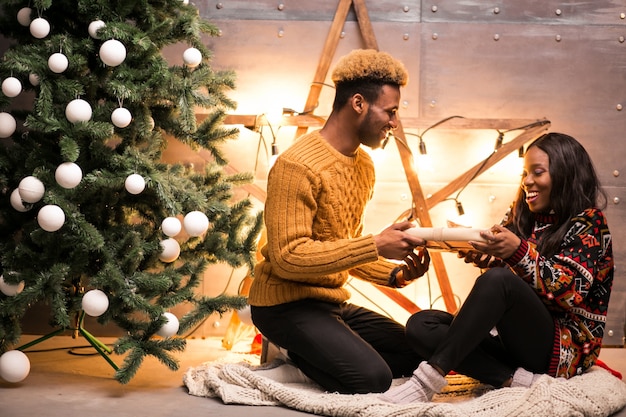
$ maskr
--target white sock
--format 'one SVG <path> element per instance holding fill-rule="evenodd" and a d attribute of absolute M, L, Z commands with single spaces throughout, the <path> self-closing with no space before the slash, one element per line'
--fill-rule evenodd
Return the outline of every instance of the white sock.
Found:
<path fill-rule="evenodd" d="M 313 383 L 313 381 L 308 377 L 296 366 L 290 363 L 283 362 L 274 367 L 268 368 L 263 368 L 254 370 L 254 373 L 281 383 Z"/>
<path fill-rule="evenodd" d="M 434 394 L 440 392 L 443 387 L 447 385 L 447 380 L 433 367 L 423 360 L 413 374 L 410 379 L 403 384 L 399 386 L 391 388 L 380 396 L 382 399 L 388 402 L 400 404 L 404 404 L 416 402 L 426 402 L 431 401 Z"/>
<path fill-rule="evenodd" d="M 528 371 L 520 367 L 515 372 L 512 379 L 511 387 L 524 387 L 528 388 L 534 384 L 538 378 L 542 376 L 542 374 L 535 374 Z"/>

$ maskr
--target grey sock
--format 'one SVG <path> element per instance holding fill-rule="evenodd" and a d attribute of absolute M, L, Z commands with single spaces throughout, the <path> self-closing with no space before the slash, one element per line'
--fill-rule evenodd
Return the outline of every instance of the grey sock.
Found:
<path fill-rule="evenodd" d="M 380 396 L 382 399 L 388 402 L 400 404 L 404 404 L 416 402 L 426 402 L 431 401 L 434 394 L 440 392 L 443 387 L 447 385 L 446 379 L 433 367 L 424 361 L 420 363 L 419 367 L 415 370 L 411 378 L 403 384 L 399 386 L 391 388 Z"/>
<path fill-rule="evenodd" d="M 522 368 L 517 368 L 512 378 L 511 387 L 525 387 L 527 388 L 533 385 L 536 381 L 542 374 L 535 374 L 528 371 Z"/>

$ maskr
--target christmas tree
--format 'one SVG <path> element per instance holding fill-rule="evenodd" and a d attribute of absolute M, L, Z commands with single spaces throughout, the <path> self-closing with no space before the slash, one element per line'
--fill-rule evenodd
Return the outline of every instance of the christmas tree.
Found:
<path fill-rule="evenodd" d="M 200 17 L 194 5 L 178 0 L 3 0 L 0 18 L 0 33 L 12 42 L 0 63 L 0 251 L 0 354 L 14 348 L 21 336 L 21 320 L 30 305 L 42 302 L 50 306 L 49 323 L 56 328 L 79 330 L 98 349 L 106 349 L 82 327 L 85 313 L 103 324 L 113 322 L 124 331 L 111 350 L 118 354 L 128 354 L 118 369 L 104 350 L 100 352 L 117 370 L 114 378 L 125 384 L 134 376 L 147 354 L 153 356 L 174 371 L 179 365 L 171 353 L 184 350 L 185 340 L 180 336 L 212 313 L 244 308 L 247 300 L 239 295 L 211 297 L 196 294 L 207 265 L 218 263 L 252 268 L 261 219 L 251 211 L 251 201 L 233 199 L 233 187 L 251 180 L 251 174 L 224 175 L 226 161 L 219 145 L 238 136 L 238 130 L 222 125 L 226 112 L 236 106 L 226 95 L 234 86 L 234 74 L 229 71 L 213 71 L 210 65 L 211 55 L 201 37 L 217 35 L 219 29 Z M 162 163 L 161 155 L 171 137 L 197 149 L 209 149 L 214 158 L 200 171 L 182 165 Z M 164 46 L 181 44 L 186 47 L 181 65 L 169 64 L 162 55 Z M 28 107 L 16 108 L 14 96 L 33 97 Z M 189 308 L 179 319 L 167 310 L 179 305 Z M 207 116 L 200 124 L 195 116 L 199 108 Z"/>

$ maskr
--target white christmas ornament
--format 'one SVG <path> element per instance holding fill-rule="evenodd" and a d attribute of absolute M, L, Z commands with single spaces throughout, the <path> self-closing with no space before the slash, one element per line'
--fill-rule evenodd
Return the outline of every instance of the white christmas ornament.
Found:
<path fill-rule="evenodd" d="M 42 18 L 37 18 L 31 21 L 29 26 L 31 34 L 36 38 L 40 39 L 45 38 L 49 34 L 50 30 L 50 24 L 46 19 Z"/>
<path fill-rule="evenodd" d="M 128 126 L 132 120 L 132 116 L 129 110 L 125 108 L 121 107 L 115 109 L 112 113 L 111 118 L 112 122 L 116 127 L 120 128 L 124 128 Z"/>
<path fill-rule="evenodd" d="M 32 9 L 28 7 L 23 7 L 18 11 L 17 15 L 17 19 L 20 25 L 27 27 L 30 26 L 31 22 L 31 17 Z"/>
<path fill-rule="evenodd" d="M 25 212 L 29 211 L 31 207 L 30 206 L 28 207 L 24 206 L 22 199 L 19 193 L 19 192 L 18 188 L 14 189 L 10 196 L 10 201 L 11 205 L 16 211 L 21 212 Z"/>
<path fill-rule="evenodd" d="M 59 206 L 55 205 L 44 205 L 39 211 L 37 217 L 37 221 L 40 227 L 46 231 L 50 232 L 54 232 L 58 230 L 62 227 L 65 222 L 65 214 Z"/>
<path fill-rule="evenodd" d="M 183 222 L 184 229 L 190 236 L 194 237 L 202 235 L 207 230 L 209 225 L 209 221 L 206 215 L 199 211 L 193 211 L 184 216 Z"/>
<path fill-rule="evenodd" d="M 99 52 L 100 57 L 103 63 L 109 66 L 118 66 L 125 60 L 126 56 L 126 49 L 124 45 L 118 40 L 112 39 L 113 40 L 108 40 L 101 45 Z"/>
<path fill-rule="evenodd" d="M 82 179 L 82 169 L 76 164 L 72 162 L 65 162 L 58 166 L 55 172 L 55 179 L 60 186 L 67 189 L 71 189 L 75 187 L 79 184 Z"/>
<path fill-rule="evenodd" d="M 252 321 L 251 314 L 251 310 L 249 305 L 239 310 L 237 310 L 237 314 L 241 322 L 247 325 L 251 325 L 252 326 L 254 325 Z"/>
<path fill-rule="evenodd" d="M 0 275 L 0 292 L 8 296 L 14 296 L 22 292 L 25 286 L 24 281 L 21 281 L 17 284 L 10 284 L 5 282 L 3 277 L 4 276 Z"/>
<path fill-rule="evenodd" d="M 44 184 L 37 178 L 33 176 L 27 176 L 21 180 L 18 186 L 19 195 L 24 202 L 31 203 L 36 203 L 43 197 L 45 190 Z"/>
<path fill-rule="evenodd" d="M 39 76 L 36 74 L 33 73 L 29 74 L 29 82 L 34 86 L 38 86 L 40 82 Z"/>
<path fill-rule="evenodd" d="M 150 117 L 149 117 L 148 121 L 150 128 L 150 130 L 153 130 L 155 127 L 155 123 L 154 118 Z"/>
<path fill-rule="evenodd" d="M 132 194 L 138 194 L 142 192 L 145 188 L 145 180 L 141 175 L 137 174 L 131 174 L 126 178 L 125 183 L 125 187 L 128 192 Z"/>
<path fill-rule="evenodd" d="M 95 20 L 90 23 L 88 27 L 88 32 L 91 37 L 95 39 L 99 39 L 99 37 L 97 33 L 100 29 L 106 26 L 106 24 L 101 20 Z"/>
<path fill-rule="evenodd" d="M 189 4 L 189 0 L 180 0 L 184 5 L 188 5 Z"/>
<path fill-rule="evenodd" d="M 69 64 L 68 58 L 64 54 L 60 53 L 55 53 L 50 56 L 48 60 L 48 66 L 53 72 L 58 74 L 64 72 L 68 68 Z"/>
<path fill-rule="evenodd" d="M 202 57 L 201 52 L 196 48 L 193 47 L 186 49 L 183 54 L 183 60 L 187 66 L 191 67 L 195 67 L 199 65 L 202 61 Z"/>
<path fill-rule="evenodd" d="M 180 253 L 180 247 L 179 242 L 172 238 L 164 239 L 160 243 L 162 250 L 159 256 L 159 258 L 162 262 L 169 263 L 173 262 L 179 257 Z"/>
<path fill-rule="evenodd" d="M 161 315 L 167 320 L 162 326 L 156 334 L 162 337 L 166 338 L 170 337 L 174 335 L 178 332 L 179 326 L 179 321 L 174 314 L 169 312 L 166 312 Z"/>
<path fill-rule="evenodd" d="M 6 381 L 12 383 L 20 382 L 26 378 L 30 371 L 30 362 L 26 354 L 19 350 L 9 350 L 0 356 L 0 377 Z"/>
<path fill-rule="evenodd" d="M 22 89 L 22 84 L 17 78 L 13 77 L 9 77 L 2 81 L 2 86 L 1 86 L 3 94 L 8 97 L 15 97 L 21 93 Z"/>
<path fill-rule="evenodd" d="M 11 136 L 15 132 L 17 125 L 15 118 L 11 114 L 4 112 L 0 112 L 0 138 L 7 138 Z"/>
<path fill-rule="evenodd" d="M 106 295 L 102 290 L 94 289 L 84 293 L 81 304 L 83 311 L 88 315 L 93 317 L 97 317 L 103 314 L 108 309 L 109 305 L 109 301 Z"/>
<path fill-rule="evenodd" d="M 87 101 L 80 99 L 74 99 L 66 106 L 65 113 L 67 119 L 72 123 L 82 122 L 89 121 L 92 116 L 92 109 L 90 105 Z"/>
<path fill-rule="evenodd" d="M 166 217 L 162 222 L 161 227 L 163 232 L 166 236 L 173 237 L 179 234 L 182 229 L 182 225 L 180 221 L 177 217 Z"/>

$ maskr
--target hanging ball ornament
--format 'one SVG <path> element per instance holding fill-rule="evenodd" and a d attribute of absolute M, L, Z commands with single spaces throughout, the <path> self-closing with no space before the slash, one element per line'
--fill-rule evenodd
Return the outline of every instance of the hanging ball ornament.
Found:
<path fill-rule="evenodd" d="M 71 189 L 76 187 L 82 179 L 82 169 L 76 163 L 70 162 L 65 162 L 58 166 L 55 172 L 55 179 L 60 186 L 67 189 Z"/>
<path fill-rule="evenodd" d="M 208 228 L 209 224 L 209 220 L 205 214 L 199 211 L 193 211 L 184 216 L 183 222 L 184 228 L 188 235 L 195 237 L 199 236 L 206 232 Z"/>
<path fill-rule="evenodd" d="M 88 32 L 91 37 L 95 39 L 100 39 L 97 32 L 102 28 L 106 26 L 106 24 L 101 20 L 95 20 L 90 23 L 88 27 Z"/>
<path fill-rule="evenodd" d="M 166 217 L 162 222 L 161 228 L 164 234 L 169 237 L 173 237 L 179 234 L 182 229 L 182 225 L 180 221 L 177 217 Z"/>
<path fill-rule="evenodd" d="M 37 178 L 33 176 L 27 176 L 21 180 L 18 186 L 19 195 L 24 202 L 31 203 L 36 203 L 43 197 L 45 190 L 44 184 Z"/>
<path fill-rule="evenodd" d="M 199 65 L 202 60 L 202 56 L 201 52 L 196 48 L 192 47 L 187 49 L 186 49 L 183 54 L 183 60 L 187 66 L 191 67 L 195 67 Z"/>
<path fill-rule="evenodd" d="M 4 112 L 0 112 L 0 138 L 7 138 L 11 136 L 15 132 L 17 125 L 15 118 L 11 114 Z"/>
<path fill-rule="evenodd" d="M 37 217 L 37 221 L 40 227 L 46 231 L 50 232 L 54 232 L 58 230 L 62 227 L 65 222 L 65 214 L 59 206 L 55 205 L 44 205 L 39 211 Z"/>
<path fill-rule="evenodd" d="M 69 64 L 68 58 L 62 53 L 58 52 L 51 55 L 48 60 L 48 66 L 52 72 L 59 74 L 63 72 L 68 68 Z"/>
<path fill-rule="evenodd" d="M 138 194 L 142 192 L 145 188 L 146 183 L 144 179 L 141 175 L 137 174 L 131 174 L 126 178 L 125 183 L 125 187 L 128 192 L 132 194 Z"/>
<path fill-rule="evenodd" d="M 124 128 L 128 126 L 132 120 L 132 116 L 129 110 L 125 108 L 121 107 L 115 109 L 112 113 L 111 118 L 112 122 L 116 127 L 120 128 Z"/>
<path fill-rule="evenodd" d="M 34 86 L 38 86 L 40 82 L 40 79 L 38 75 L 33 73 L 30 73 L 28 79 L 29 77 L 29 82 Z"/>
<path fill-rule="evenodd" d="M 23 7 L 18 11 L 17 15 L 17 19 L 19 24 L 25 27 L 29 27 L 31 23 L 31 19 L 32 9 L 29 7 Z"/>
<path fill-rule="evenodd" d="M 66 107 L 65 114 L 67 119 L 72 123 L 83 122 L 89 121 L 92 116 L 92 109 L 90 105 L 87 101 L 80 99 L 73 99 Z"/>
<path fill-rule="evenodd" d="M 49 34 L 50 30 L 50 26 L 49 22 L 45 19 L 40 17 L 33 20 L 32 21 L 29 26 L 31 34 L 36 38 L 40 39 L 44 38 Z"/>
<path fill-rule="evenodd" d="M 25 212 L 29 211 L 32 206 L 29 205 L 28 207 L 24 205 L 18 189 L 17 188 L 12 191 L 12 192 L 10 196 L 10 201 L 11 205 L 16 211 L 21 212 Z"/>
<path fill-rule="evenodd" d="M 157 332 L 157 336 L 158 335 L 164 338 L 168 338 L 175 335 L 178 331 L 179 327 L 179 321 L 174 314 L 169 312 L 166 312 L 162 314 L 166 321 L 162 326 Z"/>
<path fill-rule="evenodd" d="M 160 243 L 162 250 L 159 256 L 159 258 L 162 262 L 169 263 L 173 262 L 179 257 L 180 253 L 180 246 L 177 240 L 171 238 L 163 240 Z"/>
<path fill-rule="evenodd" d="M 7 77 L 2 83 L 1 89 L 4 95 L 8 97 L 15 97 L 21 93 L 22 89 L 22 85 L 20 81 L 14 77 Z"/>
<path fill-rule="evenodd" d="M 100 57 L 103 63 L 109 66 L 115 67 L 121 64 L 125 60 L 126 56 L 126 49 L 124 45 L 118 40 L 112 39 L 113 40 L 108 40 L 101 45 L 99 52 Z"/>
<path fill-rule="evenodd" d="M 82 299 L 81 304 L 83 311 L 88 315 L 93 317 L 97 317 L 103 314 L 108 309 L 109 305 L 109 301 L 105 293 L 98 289 L 94 289 L 89 291 L 84 294 Z"/>
<path fill-rule="evenodd" d="M 0 292 L 8 296 L 14 296 L 22 292 L 25 286 L 24 281 L 21 281 L 17 284 L 11 284 L 4 282 L 4 278 L 1 274 L 0 277 Z"/>
<path fill-rule="evenodd" d="M 0 377 L 4 380 L 11 383 L 16 383 L 20 382 L 26 378 L 30 371 L 30 362 L 26 354 L 19 350 L 10 350 L 0 355 Z"/>

